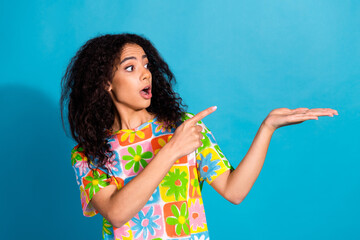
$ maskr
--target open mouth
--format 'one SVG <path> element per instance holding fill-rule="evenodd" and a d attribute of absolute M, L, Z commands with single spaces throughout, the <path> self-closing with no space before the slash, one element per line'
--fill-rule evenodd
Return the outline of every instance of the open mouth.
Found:
<path fill-rule="evenodd" d="M 146 87 L 140 91 L 141 96 L 147 99 L 151 98 L 152 97 L 151 90 L 151 86 L 148 86 Z"/>
<path fill-rule="evenodd" d="M 146 87 L 140 91 L 147 95 L 151 94 L 150 93 L 150 89 L 151 90 L 149 86 L 147 87 Z"/>

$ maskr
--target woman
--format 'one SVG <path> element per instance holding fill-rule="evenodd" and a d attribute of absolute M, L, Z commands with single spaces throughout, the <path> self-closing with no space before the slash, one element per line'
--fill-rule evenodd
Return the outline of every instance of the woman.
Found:
<path fill-rule="evenodd" d="M 336 110 L 299 108 L 291 110 L 284 108 L 272 110 L 261 125 L 247 154 L 236 169 L 232 167 L 221 151 L 210 131 L 200 120 L 215 111 L 216 107 L 209 108 L 195 115 L 186 112 L 181 99 L 172 89 L 174 78 L 167 65 L 150 42 L 144 38 L 133 34 L 103 35 L 89 40 L 72 59 L 62 80 L 62 92 L 61 101 L 62 117 L 64 108 L 68 106 L 68 118 L 72 135 L 78 144 L 72 151 L 72 162 L 81 194 L 82 207 L 85 216 L 93 216 L 99 212 L 104 218 L 103 225 L 103 239 L 209 239 L 201 192 L 202 185 L 205 180 L 221 195 L 234 204 L 238 204 L 245 198 L 260 173 L 273 132 L 279 127 L 298 123 L 323 116 L 337 115 Z"/>

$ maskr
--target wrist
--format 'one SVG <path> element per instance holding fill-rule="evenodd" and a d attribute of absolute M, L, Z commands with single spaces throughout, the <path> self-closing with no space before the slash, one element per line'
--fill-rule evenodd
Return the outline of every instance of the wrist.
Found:
<path fill-rule="evenodd" d="M 168 159 L 173 162 L 174 162 L 178 159 L 177 156 L 177 152 L 175 148 L 174 147 L 174 146 L 170 140 L 169 142 L 165 144 L 162 148 L 159 153 L 162 152 L 162 154 L 165 154 L 167 159 Z"/>
<path fill-rule="evenodd" d="M 269 123 L 269 122 L 267 117 L 262 123 L 260 127 L 260 128 L 269 133 L 272 135 L 275 131 L 277 128 L 273 126 Z"/>

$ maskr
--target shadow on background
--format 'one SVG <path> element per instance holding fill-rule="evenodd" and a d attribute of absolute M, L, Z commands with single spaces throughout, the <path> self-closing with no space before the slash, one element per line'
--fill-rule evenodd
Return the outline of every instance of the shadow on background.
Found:
<path fill-rule="evenodd" d="M 2 172 L 1 177 L 4 189 L 0 202 L 2 210 L 1 231 L 1 239 L 101 239 L 101 215 L 92 218 L 87 218 L 82 215 L 79 192 L 70 160 L 70 152 L 75 143 L 65 136 L 61 123 L 58 103 L 55 103 L 43 93 L 27 87 L 16 85 L 6 85 L 0 87 L 0 106 L 2 114 L 1 139 Z"/>

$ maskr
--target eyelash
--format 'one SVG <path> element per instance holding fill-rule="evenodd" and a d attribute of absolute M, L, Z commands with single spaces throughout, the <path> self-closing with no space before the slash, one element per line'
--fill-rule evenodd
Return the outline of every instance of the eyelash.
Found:
<path fill-rule="evenodd" d="M 132 65 L 129 66 L 124 69 L 127 71 L 129 71 L 127 69 L 131 67 L 134 68 L 134 66 Z M 145 64 L 146 67 L 144 67 L 148 69 L 148 67 L 149 63 Z M 134 69 L 130 70 L 133 71 L 133 70 Z"/>

